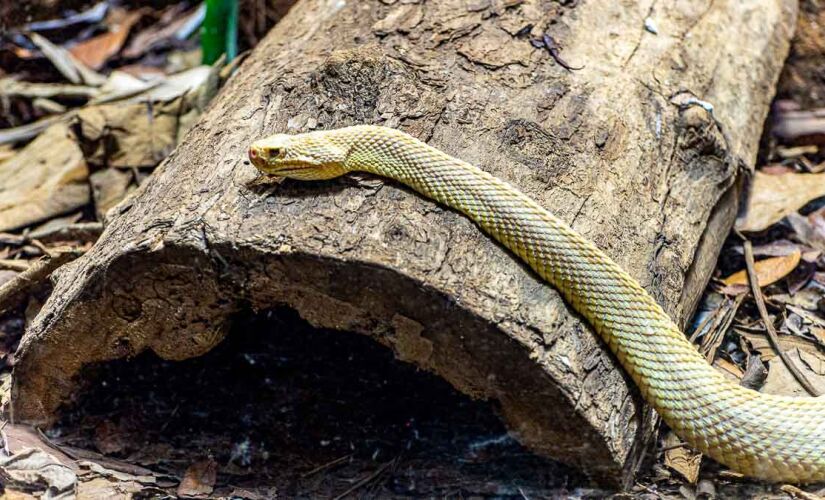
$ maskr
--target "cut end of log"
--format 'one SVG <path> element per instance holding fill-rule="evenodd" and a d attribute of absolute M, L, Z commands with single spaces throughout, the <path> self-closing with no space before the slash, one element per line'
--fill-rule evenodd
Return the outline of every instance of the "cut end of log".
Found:
<path fill-rule="evenodd" d="M 28 423 L 49 424 L 57 417 L 60 406 L 71 399 L 85 365 L 134 356 L 147 348 L 167 360 L 181 360 L 203 354 L 222 340 L 225 328 L 214 329 L 211 325 L 226 325 L 240 314 L 279 305 L 291 307 L 315 327 L 361 333 L 392 349 L 397 358 L 442 376 L 459 390 L 475 398 L 494 401 L 514 437 L 538 453 L 574 465 L 597 478 L 621 478 L 624 463 L 610 458 L 616 455 L 582 414 L 572 411 L 571 396 L 550 383 L 538 357 L 540 351 L 516 342 L 499 326 L 440 291 L 374 263 L 349 261 L 281 251 L 269 252 L 212 242 L 205 249 L 167 241 L 160 250 L 138 251 L 105 263 L 88 256 L 61 274 L 84 277 L 72 282 L 51 306 L 60 314 L 41 318 L 33 325 L 15 368 L 14 419 Z M 650 417 L 616 414 L 616 423 L 633 425 L 642 436 L 649 431 Z M 635 404 L 626 404 L 616 411 L 635 411 Z"/>

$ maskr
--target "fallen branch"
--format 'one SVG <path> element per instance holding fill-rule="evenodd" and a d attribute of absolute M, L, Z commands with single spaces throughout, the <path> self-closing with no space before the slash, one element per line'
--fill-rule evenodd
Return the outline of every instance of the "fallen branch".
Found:
<path fill-rule="evenodd" d="M 780 358 L 794 377 L 807 392 L 812 396 L 817 397 L 820 393 L 811 383 L 799 369 L 788 355 L 781 348 L 778 337 L 773 324 L 768 315 L 755 270 L 752 244 L 749 239 L 744 239 L 744 253 L 748 277 L 752 292 L 760 315 L 771 343 Z"/>
<path fill-rule="evenodd" d="M 42 282 L 49 277 L 52 272 L 64 264 L 71 261 L 80 256 L 83 253 L 75 250 L 54 251 L 50 257 L 45 258 L 34 263 L 28 268 L 0 287 L 0 314 L 5 313 L 9 309 L 15 298 L 27 293 Z"/>

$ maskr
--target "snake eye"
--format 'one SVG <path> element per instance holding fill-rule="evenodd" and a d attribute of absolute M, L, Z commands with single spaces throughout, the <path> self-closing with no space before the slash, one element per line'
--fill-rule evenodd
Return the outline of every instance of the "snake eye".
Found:
<path fill-rule="evenodd" d="M 276 147 L 272 147 L 267 149 L 267 156 L 270 158 L 276 158 L 281 156 L 282 151 L 280 148 Z"/>

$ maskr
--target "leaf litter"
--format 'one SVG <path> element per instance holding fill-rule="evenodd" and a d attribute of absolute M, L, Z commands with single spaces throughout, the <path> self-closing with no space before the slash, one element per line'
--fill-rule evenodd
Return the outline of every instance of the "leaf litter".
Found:
<path fill-rule="evenodd" d="M 227 68 L 193 65 L 194 38 L 204 13 L 202 6 L 176 2 L 159 11 L 146 7 L 102 1 L 56 19 L 39 20 L 13 30 L 3 39 L 0 51 L 22 62 L 19 74 L 0 71 L 0 166 L 0 273 L 0 306 L 10 312 L 0 319 L 0 401 L 7 401 L 13 353 L 27 310 L 32 311 L 47 296 L 50 265 L 62 255 L 80 255 L 101 233 L 106 212 L 123 200 L 175 146 L 215 93 L 207 82 L 228 78 Z M 752 180 L 750 195 L 735 227 L 754 242 L 756 293 L 762 295 L 765 315 L 759 312 L 749 280 L 743 241 L 734 234 L 723 251 L 716 275 L 695 318 L 692 337 L 709 361 L 727 376 L 745 386 L 775 394 L 804 395 L 804 391 L 776 350 L 783 351 L 819 391 L 825 390 L 825 316 L 825 160 L 819 146 L 825 143 L 825 110 L 779 101 L 770 126 L 774 134 L 763 150 L 764 160 Z M 189 459 L 169 474 L 150 470 L 180 460 L 173 448 L 157 446 L 131 450 L 133 422 L 98 421 L 95 438 L 90 440 L 102 452 L 134 458 L 135 463 L 71 445 L 62 437 L 58 446 L 33 430 L 5 425 L 5 450 L 0 467 L 8 491 L 35 492 L 43 498 L 59 498 L 67 493 L 97 497 L 154 492 L 196 497 L 209 495 L 219 488 L 243 498 L 270 498 L 274 491 L 227 485 L 217 477 L 230 466 L 211 458 Z M 668 484 L 683 497 L 713 494 L 738 478 L 684 447 L 673 434 L 662 433 L 662 463 L 654 467 L 653 487 L 662 493 Z M 331 462 L 336 467 L 351 467 L 355 459 L 351 450 L 341 450 Z M 380 476 L 398 458 L 386 457 L 361 478 Z M 783 486 L 784 493 L 799 498 L 818 498 L 814 492 Z M 64 156 L 44 159 L 39 153 L 46 141 Z M 38 270 L 38 278 L 19 289 L 20 275 Z M 767 329 L 775 327 L 778 344 L 771 341 Z M 238 462 L 236 472 L 242 477 L 245 465 Z M 635 492 L 649 491 L 651 487 L 639 485 Z"/>

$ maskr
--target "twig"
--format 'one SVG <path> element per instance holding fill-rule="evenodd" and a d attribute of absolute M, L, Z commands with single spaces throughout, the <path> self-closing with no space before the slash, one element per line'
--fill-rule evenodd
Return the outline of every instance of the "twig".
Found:
<path fill-rule="evenodd" d="M 28 244 L 35 240 L 42 242 L 48 243 L 56 241 L 72 241 L 93 242 L 101 235 L 104 226 L 98 222 L 88 222 L 86 223 L 78 223 L 56 228 L 46 228 L 20 234 L 0 233 L 0 243 L 8 245 L 13 245 L 20 246 Z"/>
<path fill-rule="evenodd" d="M 822 500 L 823 497 L 814 493 L 807 492 L 796 487 L 792 485 L 784 485 L 780 487 L 780 490 L 790 495 L 791 497 L 803 500 Z"/>
<path fill-rule="evenodd" d="M 0 259 L 0 269 L 9 270 L 19 272 L 23 272 L 29 269 L 32 266 L 28 260 L 4 259 Z"/>
<path fill-rule="evenodd" d="M 348 454 L 323 464 L 301 475 L 301 478 L 306 478 L 311 476 L 317 473 L 339 464 L 345 461 L 353 456 L 353 454 Z"/>
<path fill-rule="evenodd" d="M 341 494 L 335 497 L 333 500 L 340 500 L 350 494 L 354 492 L 364 486 L 368 484 L 380 476 L 385 470 L 396 462 L 398 458 L 389 461 L 382 465 L 378 468 L 371 474 L 365 478 L 355 484 L 347 490 Z"/>
<path fill-rule="evenodd" d="M 778 337 L 773 324 L 769 317 L 758 281 L 754 266 L 754 258 L 752 245 L 750 240 L 744 239 L 744 253 L 748 277 L 752 292 L 759 312 L 766 329 L 770 342 L 780 358 L 794 377 L 800 384 L 810 395 L 815 397 L 820 395 L 819 391 L 816 389 L 799 369 L 793 361 L 781 348 Z"/>
<path fill-rule="evenodd" d="M 745 294 L 737 295 L 732 304 L 723 316 L 719 324 L 713 324 L 716 328 L 712 335 L 713 339 L 711 344 L 710 342 L 707 347 L 706 358 L 709 363 L 712 363 L 716 356 L 717 351 L 723 340 L 725 334 L 730 327 L 742 303 L 744 302 Z"/>
<path fill-rule="evenodd" d="M 81 252 L 70 250 L 66 251 L 54 252 L 51 257 L 42 259 L 34 263 L 27 269 L 16 276 L 1 286 L 0 287 L 0 314 L 5 313 L 8 309 L 13 299 L 22 294 L 27 293 L 33 288 L 44 280 L 57 268 L 81 255 Z"/>
<path fill-rule="evenodd" d="M 33 231 L 27 236 L 34 240 L 39 240 L 44 242 L 63 241 L 72 241 L 93 242 L 99 237 L 103 230 L 103 224 L 99 222 L 88 222 L 84 223 L 77 223 L 62 227 L 53 229 L 45 229 Z"/>
<path fill-rule="evenodd" d="M 64 449 L 63 447 L 57 444 L 48 437 L 39 427 L 34 427 L 41 440 L 48 446 L 64 454 L 73 460 L 77 461 L 82 458 L 76 455 L 69 450 Z"/>
<path fill-rule="evenodd" d="M 682 442 L 676 444 L 663 447 L 657 451 L 660 453 L 663 453 L 669 451 L 670 451 L 681 448 L 688 447 L 688 443 Z"/>
<path fill-rule="evenodd" d="M 721 313 L 724 305 L 720 305 L 708 314 L 706 316 L 695 329 L 689 340 L 691 344 L 695 343 L 695 342 L 699 336 L 705 333 L 710 333 L 705 331 L 711 322 L 715 320 Z"/>

